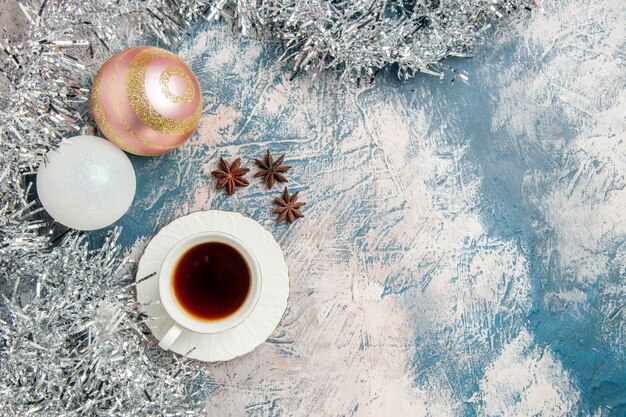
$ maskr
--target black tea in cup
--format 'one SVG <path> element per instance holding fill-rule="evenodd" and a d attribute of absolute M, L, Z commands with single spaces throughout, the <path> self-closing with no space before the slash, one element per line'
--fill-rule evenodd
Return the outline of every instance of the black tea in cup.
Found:
<path fill-rule="evenodd" d="M 234 248 L 228 244 L 217 242 L 207 242 L 191 247 L 179 259 L 174 269 L 173 280 L 173 289 L 174 297 L 185 312 L 197 319 L 207 321 L 224 319 L 237 311 L 244 303 L 250 290 L 251 282 L 251 272 L 244 257 Z"/>

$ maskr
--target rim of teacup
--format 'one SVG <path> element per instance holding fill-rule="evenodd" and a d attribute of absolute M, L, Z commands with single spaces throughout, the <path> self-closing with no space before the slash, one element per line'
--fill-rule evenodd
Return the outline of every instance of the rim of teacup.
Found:
<path fill-rule="evenodd" d="M 167 253 L 159 272 L 159 297 L 164 308 L 177 325 L 196 333 L 211 334 L 224 332 L 237 326 L 247 319 L 256 306 L 261 292 L 262 284 L 262 277 L 259 263 L 254 253 L 243 241 L 231 234 L 218 231 L 204 231 L 188 236 L 175 244 Z M 228 244 L 237 250 L 243 257 L 250 271 L 251 279 L 251 286 L 247 296 L 242 305 L 239 309 L 227 317 L 216 320 L 201 320 L 187 313 L 178 302 L 174 294 L 172 282 L 174 270 L 181 256 L 194 246 L 210 242 L 218 242 Z"/>

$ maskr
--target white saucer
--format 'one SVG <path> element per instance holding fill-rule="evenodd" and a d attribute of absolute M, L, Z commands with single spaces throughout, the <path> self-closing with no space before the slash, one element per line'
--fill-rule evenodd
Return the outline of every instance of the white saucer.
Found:
<path fill-rule="evenodd" d="M 136 278 L 137 298 L 142 305 L 143 310 L 150 318 L 145 322 L 159 342 L 173 323 L 160 302 L 158 288 L 158 274 L 166 254 L 179 241 L 192 234 L 205 231 L 219 231 L 231 234 L 243 241 L 254 253 L 260 264 L 262 279 L 262 289 L 257 305 L 248 318 L 236 327 L 221 333 L 208 335 L 185 331 L 171 347 L 172 351 L 190 358 L 209 362 L 229 360 L 252 351 L 269 337 L 278 325 L 286 308 L 289 291 L 289 274 L 282 250 L 272 235 L 257 222 L 238 213 L 215 210 L 191 213 L 176 220 L 166 226 L 151 240 L 139 262 Z"/>

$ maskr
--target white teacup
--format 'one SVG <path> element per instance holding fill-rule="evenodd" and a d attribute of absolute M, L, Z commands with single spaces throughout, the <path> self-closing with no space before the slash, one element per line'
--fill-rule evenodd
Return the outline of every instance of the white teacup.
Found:
<path fill-rule="evenodd" d="M 159 291 L 161 303 L 174 322 L 172 326 L 161 340 L 159 346 L 167 351 L 185 330 L 202 334 L 212 334 L 226 331 L 238 325 L 248 317 L 257 304 L 261 290 L 261 273 L 258 261 L 248 246 L 235 236 L 226 233 L 214 231 L 208 231 L 195 234 L 188 237 L 177 243 L 166 255 L 159 274 Z M 243 257 L 250 271 L 250 286 L 247 296 L 242 304 L 236 311 L 225 318 L 207 321 L 198 319 L 187 312 L 179 303 L 174 294 L 173 280 L 176 266 L 183 255 L 194 246 L 210 242 L 223 243 L 232 247 Z"/>

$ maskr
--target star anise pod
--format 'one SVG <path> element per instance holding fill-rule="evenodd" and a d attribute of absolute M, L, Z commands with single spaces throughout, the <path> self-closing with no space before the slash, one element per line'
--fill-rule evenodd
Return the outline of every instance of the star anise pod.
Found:
<path fill-rule="evenodd" d="M 282 197 L 275 197 L 275 201 L 278 206 L 272 211 L 275 213 L 279 213 L 277 220 L 277 222 L 281 222 L 287 220 L 291 223 L 298 217 L 304 217 L 304 216 L 299 209 L 307 203 L 301 202 L 297 202 L 299 191 L 290 196 L 287 187 L 285 187 Z"/>
<path fill-rule="evenodd" d="M 288 180 L 282 173 L 287 171 L 292 167 L 282 165 L 286 154 L 281 155 L 275 162 L 269 150 L 268 149 L 264 160 L 256 159 L 254 160 L 261 169 L 253 176 L 258 177 L 263 177 L 263 180 L 270 190 L 273 187 L 276 181 L 281 182 L 288 182 Z"/>
<path fill-rule="evenodd" d="M 240 168 L 241 158 L 235 159 L 232 164 L 230 164 L 222 158 L 220 158 L 219 164 L 221 169 L 210 172 L 215 177 L 219 179 L 215 189 L 219 189 L 226 187 L 228 195 L 233 195 L 236 186 L 240 186 L 244 187 L 249 185 L 249 183 L 243 176 L 250 170 L 247 168 Z"/>

